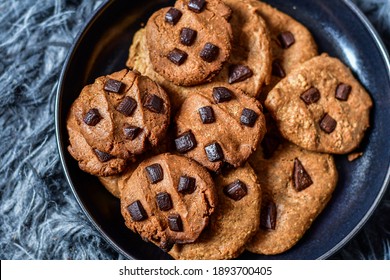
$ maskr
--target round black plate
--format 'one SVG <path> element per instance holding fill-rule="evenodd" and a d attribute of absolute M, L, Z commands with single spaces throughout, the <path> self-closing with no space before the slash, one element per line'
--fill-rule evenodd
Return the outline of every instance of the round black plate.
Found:
<path fill-rule="evenodd" d="M 323 259 L 332 255 L 357 233 L 372 213 L 385 191 L 389 180 L 390 144 L 390 132 L 387 128 L 390 115 L 390 75 L 389 60 L 383 45 L 367 20 L 349 1 L 332 0 L 324 1 L 300 0 L 266 0 L 270 4 L 289 14 L 307 26 L 314 36 L 321 52 L 326 52 L 341 59 L 351 68 L 355 75 L 371 94 L 374 100 L 374 108 L 372 114 L 372 125 L 362 145 L 363 157 L 349 163 L 345 156 L 337 156 L 336 160 L 340 178 L 337 188 L 330 203 L 298 244 L 285 253 L 275 256 L 264 256 L 247 253 L 241 254 L 240 259 Z M 156 247 L 143 241 L 124 226 L 119 207 L 119 202 L 104 189 L 96 178 L 81 171 L 67 151 L 68 137 L 66 130 L 66 116 L 71 104 L 77 97 L 84 86 L 93 82 L 95 78 L 124 68 L 133 35 L 154 11 L 164 6 L 173 5 L 173 1 L 160 0 L 152 1 L 139 1 L 115 0 L 107 2 L 100 7 L 79 35 L 68 57 L 62 73 L 57 93 L 56 128 L 59 151 L 65 173 L 72 189 L 80 205 L 90 220 L 113 247 L 127 257 L 137 259 L 169 259 L 169 256 Z"/>

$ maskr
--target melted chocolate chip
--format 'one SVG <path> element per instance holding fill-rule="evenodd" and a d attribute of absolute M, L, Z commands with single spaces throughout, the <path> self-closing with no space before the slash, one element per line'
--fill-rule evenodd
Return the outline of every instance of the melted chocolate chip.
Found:
<path fill-rule="evenodd" d="M 229 68 L 229 76 L 228 80 L 229 84 L 231 84 L 243 81 L 251 77 L 252 77 L 253 73 L 251 69 L 248 67 L 244 65 L 231 65 Z"/>
<path fill-rule="evenodd" d="M 126 139 L 133 140 L 136 138 L 141 130 L 141 128 L 127 124 L 126 123 L 123 129 L 123 132 Z"/>
<path fill-rule="evenodd" d="M 230 101 L 233 97 L 233 92 L 227 88 L 225 87 L 217 87 L 213 88 L 213 97 L 216 103 L 220 103 Z"/>
<path fill-rule="evenodd" d="M 336 90 L 335 97 L 340 100 L 343 101 L 347 101 L 352 88 L 350 87 L 352 86 L 342 83 L 341 83 L 337 86 Z"/>
<path fill-rule="evenodd" d="M 179 232 L 183 231 L 183 226 L 181 218 L 179 214 L 172 214 L 168 216 L 168 224 L 169 228 L 173 231 Z"/>
<path fill-rule="evenodd" d="M 337 124 L 336 120 L 333 119 L 330 115 L 326 113 L 321 120 L 319 124 L 320 128 L 325 132 L 329 134 L 330 133 L 332 133 L 335 129 Z"/>
<path fill-rule="evenodd" d="M 171 7 L 167 12 L 165 16 L 165 21 L 175 26 L 180 19 L 182 15 L 182 12 L 179 10 L 175 8 Z"/>
<path fill-rule="evenodd" d="M 146 108 L 151 111 L 155 113 L 160 113 L 162 112 L 164 107 L 164 103 L 163 99 L 158 96 L 154 94 L 147 94 L 144 100 L 143 105 Z"/>
<path fill-rule="evenodd" d="M 145 168 L 149 182 L 152 184 L 154 184 L 162 180 L 163 180 L 163 171 L 161 165 L 157 163 L 155 163 Z"/>
<path fill-rule="evenodd" d="M 275 60 L 272 64 L 272 75 L 273 75 L 280 78 L 284 78 L 286 75 L 286 74 L 280 62 L 281 61 Z"/>
<path fill-rule="evenodd" d="M 192 177 L 188 176 L 181 176 L 179 180 L 179 183 L 177 188 L 178 192 L 185 194 L 190 194 L 194 192 L 196 188 L 196 179 Z"/>
<path fill-rule="evenodd" d="M 116 110 L 128 117 L 131 116 L 137 105 L 137 101 L 132 98 L 128 96 L 127 95 L 117 107 Z"/>
<path fill-rule="evenodd" d="M 99 161 L 103 163 L 108 161 L 114 158 L 112 155 L 105 152 L 101 151 L 97 149 L 94 149 L 94 152 L 97 157 Z"/>
<path fill-rule="evenodd" d="M 202 59 L 207 62 L 213 62 L 218 56 L 219 52 L 219 48 L 216 46 L 210 43 L 206 43 L 204 47 L 199 54 Z"/>
<path fill-rule="evenodd" d="M 256 121 L 259 116 L 256 112 L 250 109 L 246 108 L 244 108 L 241 115 L 240 120 L 241 124 L 242 124 L 249 127 L 253 127 Z"/>
<path fill-rule="evenodd" d="M 121 82 L 117 80 L 112 79 L 108 79 L 110 80 L 107 80 L 104 86 L 104 90 L 111 92 L 118 93 L 120 93 L 124 86 L 125 85 Z"/>
<path fill-rule="evenodd" d="M 274 230 L 276 226 L 277 209 L 275 204 L 273 201 L 269 200 L 268 201 L 264 201 L 261 210 L 260 220 L 260 224 L 261 228 L 266 229 L 270 229 Z"/>
<path fill-rule="evenodd" d="M 306 171 L 302 164 L 298 158 L 295 158 L 294 161 L 293 178 L 294 186 L 297 191 L 301 191 L 313 184 L 313 182 L 310 176 Z"/>
<path fill-rule="evenodd" d="M 190 0 L 188 4 L 188 8 L 192 11 L 198 13 L 200 13 L 204 7 L 205 5 L 205 0 Z"/>
<path fill-rule="evenodd" d="M 199 108 L 198 112 L 199 112 L 200 117 L 203 124 L 207 124 L 215 122 L 215 118 L 213 108 L 210 106 L 204 106 L 206 107 Z"/>
<path fill-rule="evenodd" d="M 311 88 L 304 92 L 300 95 L 301 100 L 302 100 L 308 105 L 313 104 L 311 103 L 316 103 L 320 98 L 320 93 L 318 89 L 314 87 L 311 87 Z"/>
<path fill-rule="evenodd" d="M 94 108 L 92 109 L 90 109 L 86 114 L 83 119 L 84 123 L 90 126 L 94 126 L 99 123 L 102 118 L 98 110 L 99 109 Z"/>
<path fill-rule="evenodd" d="M 246 194 L 247 196 L 247 186 L 242 181 L 238 180 L 237 180 L 232 183 L 224 187 L 223 190 L 224 194 L 230 198 L 236 201 L 241 200 Z"/>
<path fill-rule="evenodd" d="M 194 42 L 196 38 L 197 34 L 197 31 L 193 30 L 189 28 L 183 28 L 180 33 L 180 40 L 181 44 L 188 46 L 191 46 Z"/>
<path fill-rule="evenodd" d="M 161 192 L 156 195 L 156 201 L 158 206 L 161 211 L 167 211 L 173 208 L 172 200 L 170 194 L 165 192 Z"/>
<path fill-rule="evenodd" d="M 127 207 L 127 209 L 133 221 L 142 221 L 144 220 L 148 217 L 146 212 L 142 204 L 139 200 L 136 200 Z"/>
<path fill-rule="evenodd" d="M 180 153 L 184 153 L 189 151 L 196 147 L 196 141 L 195 137 L 191 131 L 189 131 L 184 133 L 177 138 L 175 140 L 175 144 L 176 150 Z"/>
<path fill-rule="evenodd" d="M 282 48 L 286 49 L 288 48 L 295 43 L 295 39 L 293 34 L 289 31 L 285 31 L 287 32 L 283 32 L 278 35 L 278 39 L 280 44 Z"/>
<path fill-rule="evenodd" d="M 170 52 L 169 52 L 168 56 L 167 56 L 170 61 L 175 64 L 179 66 L 183 64 L 187 58 L 188 56 L 189 55 L 185 52 L 179 49 L 175 48 L 175 49 Z"/>
<path fill-rule="evenodd" d="M 204 148 L 208 159 L 210 162 L 214 162 L 219 161 L 224 159 L 224 155 L 221 146 L 216 142 L 213 143 L 208 145 Z"/>

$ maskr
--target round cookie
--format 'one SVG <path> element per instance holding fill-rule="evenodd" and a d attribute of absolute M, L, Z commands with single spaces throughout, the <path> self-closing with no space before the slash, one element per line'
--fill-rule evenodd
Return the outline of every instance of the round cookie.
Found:
<path fill-rule="evenodd" d="M 149 54 L 154 70 L 170 81 L 178 85 L 188 86 L 200 84 L 211 80 L 221 69 L 224 62 L 229 58 L 231 50 L 232 33 L 230 24 L 226 19 L 230 13 L 230 9 L 219 0 L 177 0 L 174 7 L 163 8 L 153 14 L 148 21 L 146 25 L 146 35 Z"/>
<path fill-rule="evenodd" d="M 337 184 L 338 175 L 332 155 L 310 152 L 286 141 L 282 142 L 270 158 L 265 159 L 261 147 L 248 160 L 258 176 L 263 192 L 260 229 L 247 245 L 246 249 L 254 253 L 270 255 L 282 253 L 289 249 L 298 242 L 324 208 L 330 199 Z"/>
<path fill-rule="evenodd" d="M 168 252 L 175 243 L 185 243 L 194 242 L 208 223 L 210 214 L 213 213 L 217 200 L 213 181 L 209 173 L 197 163 L 185 157 L 165 153 L 148 159 L 140 164 L 130 177 L 122 181 L 123 185 L 121 196 L 121 212 L 124 218 L 126 226 L 146 239 Z"/>
<path fill-rule="evenodd" d="M 359 82 L 354 78 L 350 70 L 339 60 L 326 54 L 313 58 L 297 67 L 268 94 L 265 105 L 276 121 L 282 136 L 299 146 L 312 151 L 340 154 L 349 153 L 359 145 L 369 125 L 369 115 L 372 105 L 372 101 L 369 95 Z"/>
<path fill-rule="evenodd" d="M 205 87 L 193 92 L 191 96 L 186 99 L 179 111 L 175 117 L 176 129 L 176 134 L 175 145 L 177 152 L 181 153 L 195 160 L 210 170 L 217 172 L 226 164 L 237 167 L 242 165 L 256 148 L 258 144 L 262 139 L 266 130 L 264 117 L 260 103 L 256 100 L 244 94 L 230 85 L 224 84 L 218 86 L 214 86 Z"/>
<path fill-rule="evenodd" d="M 232 169 L 229 173 L 217 176 L 215 180 L 218 194 L 218 206 L 210 219 L 210 223 L 194 243 L 181 245 L 176 244 L 169 253 L 174 259 L 231 259 L 236 257 L 243 252 L 248 241 L 257 232 L 260 223 L 261 191 L 256 175 L 250 166 L 248 164 L 237 169 Z"/>

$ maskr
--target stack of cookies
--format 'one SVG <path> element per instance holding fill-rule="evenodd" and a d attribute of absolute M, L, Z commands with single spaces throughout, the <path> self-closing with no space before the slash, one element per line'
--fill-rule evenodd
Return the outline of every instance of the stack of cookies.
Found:
<path fill-rule="evenodd" d="M 153 243 L 176 259 L 229 259 L 237 257 L 245 250 L 258 254 L 279 254 L 291 248 L 304 234 L 329 201 L 337 184 L 338 174 L 332 154 L 351 154 L 358 148 L 369 125 L 369 115 L 372 104 L 370 96 L 341 61 L 326 54 L 318 55 L 316 43 L 307 28 L 289 16 L 258 0 L 177 0 L 174 6 L 156 11 L 134 37 L 126 64 L 127 69 L 97 78 L 94 84 L 85 87 L 70 109 L 67 121 L 70 144 L 68 149 L 82 170 L 98 177 L 102 183 L 112 194 L 120 199 L 121 210 L 126 226 L 145 240 Z"/>

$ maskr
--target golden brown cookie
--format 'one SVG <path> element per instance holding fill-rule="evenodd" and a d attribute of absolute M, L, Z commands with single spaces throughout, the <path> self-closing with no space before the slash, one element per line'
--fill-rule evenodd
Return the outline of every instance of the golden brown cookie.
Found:
<path fill-rule="evenodd" d="M 232 169 L 229 173 L 219 175 L 215 178 L 219 202 L 218 206 L 210 219 L 210 223 L 194 243 L 182 245 L 175 245 L 169 253 L 174 259 L 231 259 L 236 257 L 243 252 L 248 241 L 257 232 L 260 223 L 261 191 L 257 178 L 252 168 L 248 164 L 237 169 Z"/>
<path fill-rule="evenodd" d="M 324 55 L 313 58 L 297 67 L 270 92 L 266 100 L 265 105 L 276 121 L 282 135 L 292 142 L 306 149 L 314 151 L 338 154 L 344 154 L 352 151 L 359 145 L 369 125 L 369 115 L 372 104 L 369 94 L 353 76 L 350 70 L 340 60 Z"/>
<path fill-rule="evenodd" d="M 217 201 L 213 180 L 207 170 L 188 158 L 166 153 L 148 159 L 141 163 L 128 179 L 121 181 L 123 185 L 121 196 L 121 212 L 124 218 L 126 226 L 146 239 L 168 252 L 175 243 L 185 243 L 194 242 L 208 223 L 210 214 L 214 211 Z"/>
<path fill-rule="evenodd" d="M 247 245 L 246 249 L 254 253 L 270 255 L 281 253 L 291 248 L 304 234 L 329 201 L 337 183 L 338 175 L 332 155 L 310 152 L 288 142 L 283 142 L 276 150 L 270 158 L 265 159 L 261 147 L 250 157 L 249 161 L 258 176 L 263 193 L 260 230 Z"/>

